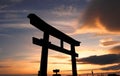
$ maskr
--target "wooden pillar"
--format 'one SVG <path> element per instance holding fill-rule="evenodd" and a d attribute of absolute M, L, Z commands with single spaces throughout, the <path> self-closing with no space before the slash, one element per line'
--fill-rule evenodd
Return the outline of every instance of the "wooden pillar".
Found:
<path fill-rule="evenodd" d="M 41 58 L 41 62 L 40 71 L 38 72 L 38 76 L 47 76 L 47 69 L 48 55 L 48 46 L 49 38 L 49 34 L 46 32 L 44 32 L 43 41 L 42 51 Z"/>
<path fill-rule="evenodd" d="M 76 63 L 76 59 L 74 53 L 75 55 L 75 46 L 73 45 L 71 45 L 71 49 L 72 55 L 71 54 L 72 62 L 72 76 L 77 76 L 77 70 Z"/>

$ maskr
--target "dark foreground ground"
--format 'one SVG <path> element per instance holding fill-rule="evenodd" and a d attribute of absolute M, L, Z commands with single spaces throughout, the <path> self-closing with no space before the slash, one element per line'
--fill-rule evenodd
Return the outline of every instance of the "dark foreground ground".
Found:
<path fill-rule="evenodd" d="M 23 74 L 25 75 L 21 74 L 23 75 L 18 74 L 14 75 L 0 74 L 0 76 L 39 76 L 36 74 Z M 98 73 L 100 74 L 94 74 L 94 76 L 108 76 L 108 73 L 103 73 L 105 74 L 102 73 Z M 90 74 L 79 74 L 81 75 L 77 75 L 80 76 L 93 76 Z M 115 74 L 119 76 L 120 76 L 120 73 L 113 73 Z M 63 75 L 63 74 L 60 76 L 73 76 L 71 75 Z M 53 75 L 49 75 L 47 76 L 51 76 Z M 112 72 L 111 74 L 113 74 Z"/>

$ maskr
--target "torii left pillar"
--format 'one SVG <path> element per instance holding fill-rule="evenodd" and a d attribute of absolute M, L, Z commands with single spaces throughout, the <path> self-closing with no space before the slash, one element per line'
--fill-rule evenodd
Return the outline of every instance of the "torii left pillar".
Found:
<path fill-rule="evenodd" d="M 47 76 L 47 69 L 48 55 L 48 47 L 49 37 L 49 33 L 48 32 L 44 32 L 43 41 L 42 51 L 41 58 L 41 62 L 40 71 L 38 72 L 38 76 Z"/>

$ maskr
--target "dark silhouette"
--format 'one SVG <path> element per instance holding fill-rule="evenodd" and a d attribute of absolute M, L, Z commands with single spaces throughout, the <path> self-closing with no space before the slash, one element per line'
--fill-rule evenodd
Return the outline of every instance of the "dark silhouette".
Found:
<path fill-rule="evenodd" d="M 57 73 L 61 70 L 58 69 L 56 69 L 52 71 L 56 74 L 53 74 L 53 76 L 61 76 L 61 75 Z"/>
<path fill-rule="evenodd" d="M 94 76 L 94 73 L 92 69 L 91 74 L 92 72 L 92 76 Z"/>
<path fill-rule="evenodd" d="M 108 74 L 108 76 L 118 76 L 120 75 L 114 74 Z"/>
<path fill-rule="evenodd" d="M 38 39 L 34 37 L 33 38 L 33 44 L 35 44 L 41 46 L 42 46 L 41 62 L 41 65 L 40 70 L 38 74 L 38 76 L 47 76 L 47 69 L 48 53 L 48 49 L 52 49 L 66 54 L 71 55 L 72 61 L 72 70 L 73 76 L 77 76 L 76 61 L 76 57 L 78 57 L 78 55 L 79 54 L 75 53 L 75 46 L 79 46 L 80 44 L 81 43 L 68 36 L 62 32 L 51 26 L 45 22 L 37 16 L 34 14 L 29 14 L 28 17 L 30 19 L 30 23 L 34 26 L 40 30 L 44 32 L 44 34 L 43 39 Z M 60 46 L 61 45 L 60 47 L 50 43 L 49 40 L 49 35 L 51 35 L 59 39 L 60 39 L 61 42 Z M 70 51 L 66 49 L 63 48 L 64 45 L 63 42 L 66 42 L 71 45 L 71 49 Z"/>

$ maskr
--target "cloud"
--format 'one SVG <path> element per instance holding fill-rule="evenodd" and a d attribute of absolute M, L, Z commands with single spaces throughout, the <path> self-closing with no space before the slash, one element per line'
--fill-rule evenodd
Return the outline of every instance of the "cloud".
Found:
<path fill-rule="evenodd" d="M 2 9 L 8 7 L 7 5 L 2 5 L 1 7 L 0 5 L 0 9 Z"/>
<path fill-rule="evenodd" d="M 120 63 L 120 54 L 106 54 L 108 55 L 95 56 L 86 57 L 86 58 L 77 59 L 77 62 L 79 62 L 87 64 L 91 64 L 104 65 L 118 63 Z"/>
<path fill-rule="evenodd" d="M 62 6 L 55 8 L 53 12 L 52 13 L 58 16 L 73 16 L 77 14 L 78 14 L 77 9 L 72 6 L 63 6 L 62 4 Z"/>
<path fill-rule="evenodd" d="M 0 24 L 9 24 L 22 23 L 27 23 L 25 22 L 29 19 L 27 19 L 27 14 L 28 16 L 27 12 L 26 12 L 23 10 L 20 11 L 22 12 L 18 11 L 17 12 L 14 10 L 8 10 L 10 11 L 6 10 L 2 11 L 1 9 L 0 13 L 1 15 L 0 20 Z"/>
<path fill-rule="evenodd" d="M 34 27 L 29 24 L 25 23 L 20 23 L 22 24 L 18 23 L 14 23 L 12 24 L 1 24 L 1 28 L 5 29 L 6 27 L 6 29 L 8 28 L 11 29 L 9 28 L 16 29 L 36 29 Z"/>
<path fill-rule="evenodd" d="M 22 0 L 9 0 L 12 2 L 20 2 L 24 0 Z"/>
<path fill-rule="evenodd" d="M 80 29 L 76 31 L 80 33 L 81 32 L 88 33 L 92 32 L 92 33 L 107 34 L 120 34 L 120 0 L 91 0 L 89 5 L 87 9 L 86 9 L 84 14 L 80 21 L 81 24 L 79 24 L 83 26 L 80 26 Z M 82 22 L 84 23 L 81 23 Z"/>
<path fill-rule="evenodd" d="M 102 47 L 103 46 L 106 46 L 118 44 L 120 43 L 120 41 L 109 41 L 105 42 L 101 42 Z"/>
<path fill-rule="evenodd" d="M 100 41 L 100 45 L 103 46 L 108 46 L 113 45 L 120 44 L 120 41 L 114 41 L 114 40 L 110 38 L 106 38 L 101 40 Z"/>
<path fill-rule="evenodd" d="M 119 54 L 120 54 L 120 45 L 118 46 L 116 46 L 108 50 L 112 53 Z"/>
<path fill-rule="evenodd" d="M 101 68 L 101 70 L 120 70 L 120 64 L 117 64 L 112 66 Z"/>
<path fill-rule="evenodd" d="M 62 56 L 57 55 L 53 56 L 49 56 L 53 58 L 63 59 L 70 58 L 67 56 Z"/>
<path fill-rule="evenodd" d="M 10 68 L 11 66 L 0 65 L 0 67 L 1 69 L 6 68 Z"/>
<path fill-rule="evenodd" d="M 87 0 L 85 1 L 90 2 L 92 0 Z"/>
<path fill-rule="evenodd" d="M 36 61 L 32 61 L 29 63 L 39 63 L 41 62 L 37 60 Z"/>
<path fill-rule="evenodd" d="M 48 64 L 66 64 L 71 65 L 71 63 L 63 62 L 52 62 Z"/>
<path fill-rule="evenodd" d="M 73 33 L 76 29 L 76 20 L 72 19 L 66 20 L 67 19 L 64 19 L 60 20 L 54 20 L 50 21 L 50 24 L 54 26 L 56 28 L 65 33 L 69 34 Z"/>
<path fill-rule="evenodd" d="M 0 0 L 0 9 L 3 9 L 12 5 L 20 2 L 24 0 Z"/>
<path fill-rule="evenodd" d="M 0 50 L 0 54 L 2 50 L 2 49 L 1 47 Z"/>

